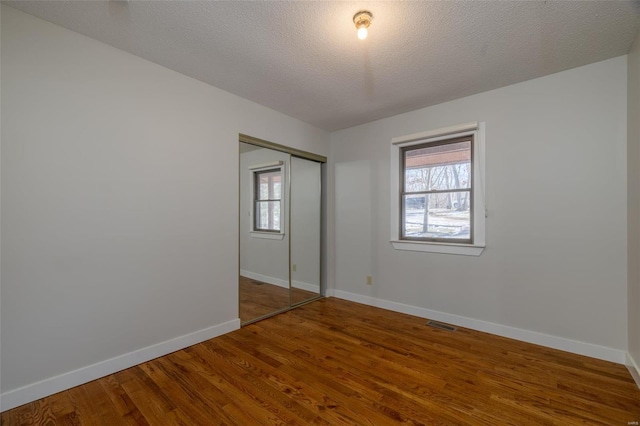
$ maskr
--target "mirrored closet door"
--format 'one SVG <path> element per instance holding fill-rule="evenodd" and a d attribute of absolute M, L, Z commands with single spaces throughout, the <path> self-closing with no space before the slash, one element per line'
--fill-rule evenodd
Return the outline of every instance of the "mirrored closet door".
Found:
<path fill-rule="evenodd" d="M 240 148 L 240 227 L 239 231 L 240 251 L 240 271 L 239 278 L 240 318 L 243 325 L 288 310 L 294 306 L 319 298 L 321 294 L 321 162 L 325 158 L 241 135 Z"/>
<path fill-rule="evenodd" d="M 321 163 L 296 157 L 291 157 L 291 197 L 290 201 L 291 219 L 290 223 L 291 237 L 290 242 L 291 258 L 291 304 L 295 305 L 316 298 L 320 295 L 321 235 Z"/>

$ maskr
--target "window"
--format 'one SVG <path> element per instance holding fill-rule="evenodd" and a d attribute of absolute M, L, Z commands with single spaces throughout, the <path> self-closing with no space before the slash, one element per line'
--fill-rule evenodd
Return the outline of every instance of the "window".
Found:
<path fill-rule="evenodd" d="M 281 210 L 282 188 L 282 167 L 277 168 L 253 171 L 254 183 L 254 221 L 253 225 L 254 231 L 265 232 L 281 232 Z"/>
<path fill-rule="evenodd" d="M 486 211 L 484 191 L 484 123 L 470 123 L 394 138 L 391 147 L 391 243 L 395 249 L 404 250 L 479 256 L 485 247 L 485 223 Z"/>
<path fill-rule="evenodd" d="M 473 182 L 472 155 L 473 135 L 462 137 L 402 147 L 401 166 L 400 170 L 402 183 L 401 200 L 401 232 L 400 239 L 409 240 L 443 242 L 472 243 Z"/>

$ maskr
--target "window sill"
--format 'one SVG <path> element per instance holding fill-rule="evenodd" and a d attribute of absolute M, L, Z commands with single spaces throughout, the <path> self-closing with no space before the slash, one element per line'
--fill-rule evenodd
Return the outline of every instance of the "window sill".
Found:
<path fill-rule="evenodd" d="M 411 241 L 390 241 L 394 249 L 399 250 L 413 251 L 435 253 L 459 255 L 472 256 L 480 256 L 486 246 L 482 245 L 473 245 L 449 243 L 421 242 Z"/>
<path fill-rule="evenodd" d="M 250 230 L 250 234 L 252 238 L 270 239 L 275 240 L 283 240 L 285 235 L 284 233 L 269 232 L 251 231 Z"/>

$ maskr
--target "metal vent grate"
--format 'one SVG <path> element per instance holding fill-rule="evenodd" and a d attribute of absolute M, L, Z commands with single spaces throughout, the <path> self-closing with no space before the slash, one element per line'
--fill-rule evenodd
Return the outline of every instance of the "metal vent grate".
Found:
<path fill-rule="evenodd" d="M 450 325 L 441 323 L 434 321 L 430 321 L 426 324 L 429 326 L 440 329 L 448 331 L 455 331 L 458 329 L 457 328 Z"/>

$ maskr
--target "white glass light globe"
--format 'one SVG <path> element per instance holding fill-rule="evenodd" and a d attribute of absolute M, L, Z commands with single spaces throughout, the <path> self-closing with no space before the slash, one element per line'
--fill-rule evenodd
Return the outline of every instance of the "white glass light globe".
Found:
<path fill-rule="evenodd" d="M 365 39 L 367 36 L 368 32 L 366 27 L 360 27 L 357 32 L 358 38 L 361 40 Z"/>

